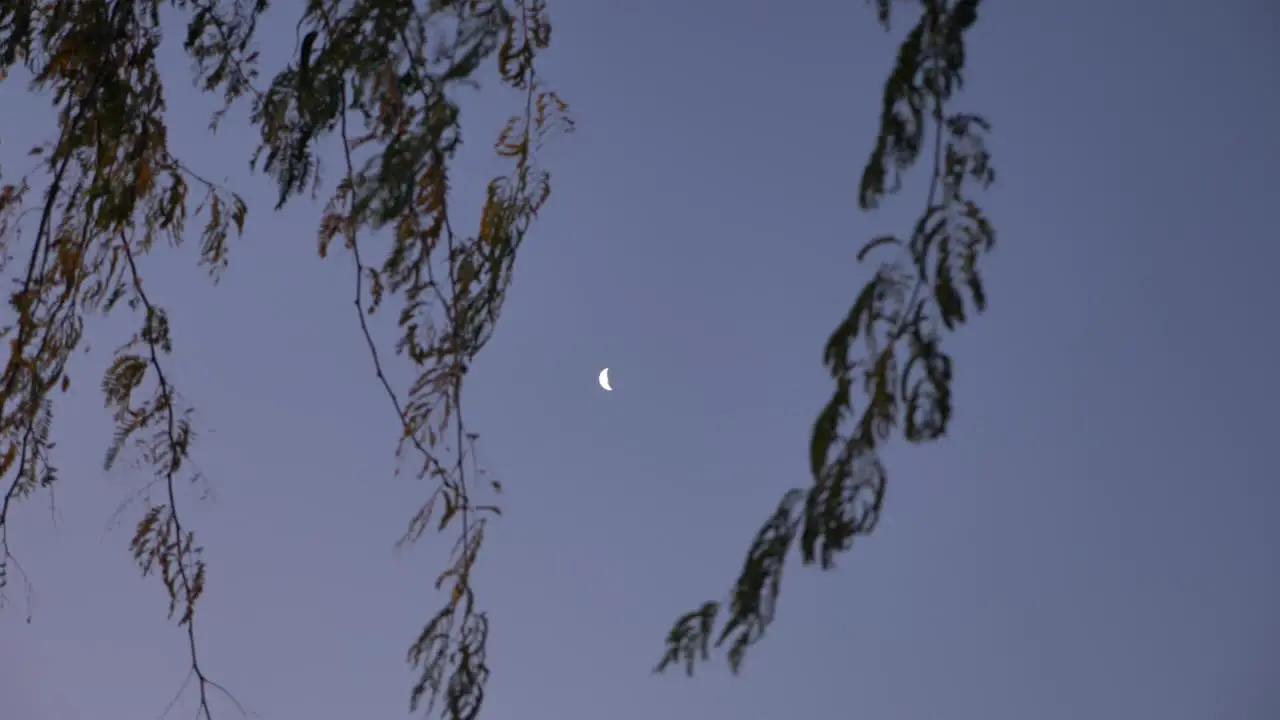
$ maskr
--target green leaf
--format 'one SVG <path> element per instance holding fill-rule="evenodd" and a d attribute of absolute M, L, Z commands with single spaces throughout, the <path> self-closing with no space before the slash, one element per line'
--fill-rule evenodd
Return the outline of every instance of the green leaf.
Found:
<path fill-rule="evenodd" d="M 848 408 L 850 400 L 850 380 L 842 379 L 837 382 L 837 389 L 816 420 L 811 435 L 810 460 L 810 473 L 815 478 L 819 478 L 822 474 L 829 451 L 835 439 L 843 412 Z"/>
<path fill-rule="evenodd" d="M 981 278 L 977 271 L 974 270 L 966 275 L 966 283 L 974 302 L 976 309 L 980 313 L 985 311 L 987 299 Z"/>
<path fill-rule="evenodd" d="M 844 319 L 831 334 L 824 349 L 823 359 L 824 364 L 835 377 L 847 371 L 848 354 L 854 340 L 856 340 L 862 328 L 870 325 L 869 318 L 877 293 L 881 285 L 880 277 L 878 276 L 865 285 Z"/>
<path fill-rule="evenodd" d="M 965 321 L 963 302 L 952 281 L 948 259 L 948 255 L 945 251 L 940 253 L 935 272 L 934 295 L 939 308 L 941 320 L 948 330 L 952 330 L 958 325 Z"/>

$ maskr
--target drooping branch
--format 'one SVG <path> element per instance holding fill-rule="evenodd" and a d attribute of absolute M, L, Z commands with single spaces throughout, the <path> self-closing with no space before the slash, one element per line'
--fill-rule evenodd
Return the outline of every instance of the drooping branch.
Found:
<path fill-rule="evenodd" d="M 474 459 L 475 434 L 466 427 L 462 397 L 468 366 L 493 333 L 520 243 L 546 197 L 546 174 L 535 169 L 533 149 L 556 129 L 571 129 L 564 104 L 537 82 L 532 58 L 549 40 L 544 6 L 529 1 L 509 11 L 501 4 L 448 7 L 454 30 L 435 43 L 435 57 L 423 55 L 435 18 L 432 11 L 386 18 L 370 7 L 317 6 L 315 18 L 304 18 L 301 61 L 267 91 L 273 108 L 304 108 L 308 85 L 333 89 L 339 101 L 285 129 L 266 126 L 263 161 L 286 195 L 305 182 L 313 167 L 308 144 L 333 127 L 341 144 L 343 176 L 326 208 L 318 239 L 322 257 L 339 237 L 354 259 L 354 302 L 360 333 L 402 433 L 397 454 L 414 453 L 420 460 L 417 477 L 433 481 L 426 500 L 411 519 L 400 544 L 413 544 L 429 529 L 457 528 L 449 566 L 437 577 L 437 588 L 447 587 L 446 599 L 409 649 L 408 660 L 421 671 L 410 696 L 410 708 L 440 709 L 444 718 L 470 720 L 481 710 L 489 671 L 484 654 L 490 622 L 478 604 L 472 578 L 488 520 L 499 512 L 495 505 L 477 503 L 470 479 L 481 471 Z M 467 237 L 455 230 L 450 201 L 450 164 L 460 138 L 459 108 L 445 91 L 466 79 L 484 57 L 496 51 L 503 80 L 525 94 L 525 113 L 511 121 L 498 142 L 498 154 L 515 160 L 515 172 L 490 184 L 477 235 Z M 392 385 L 367 319 L 391 297 L 398 301 L 400 334 L 395 351 L 410 362 L 416 375 L 405 398 Z M 392 248 L 379 266 L 366 255 L 366 236 L 385 227 L 392 231 Z M 365 58 L 353 71 L 336 61 L 358 47 Z M 364 118 L 363 134 L 353 138 L 351 115 Z M 361 34 L 372 27 L 378 39 Z M 358 164 L 357 151 L 368 159 Z"/>
<path fill-rule="evenodd" d="M 863 173 L 858 195 L 860 208 L 873 211 L 885 196 L 899 191 L 903 174 L 914 167 L 928 148 L 932 166 L 924 210 L 907 242 L 892 236 L 873 238 L 858 252 L 859 263 L 879 249 L 897 249 L 897 258 L 880 264 L 826 344 L 822 357 L 836 388 L 814 422 L 809 460 L 812 483 L 806 490 L 790 490 L 757 535 L 730 594 L 727 617 L 716 630 L 722 603 L 709 602 L 679 618 L 670 632 L 657 672 L 678 663 L 691 675 L 697 662 L 709 658 L 711 646 L 727 644 L 730 668 L 737 673 L 748 648 L 760 641 L 774 618 L 786 560 L 798 544 L 802 562 L 832 569 L 837 556 L 849 550 L 855 537 L 872 534 L 882 511 L 888 478 L 879 453 L 898 428 L 907 443 L 927 442 L 945 435 L 951 416 L 952 359 L 942 349 L 943 336 L 967 320 L 959 286 L 968 288 L 973 309 L 982 312 L 987 298 L 978 272 L 978 259 L 994 245 L 994 228 L 964 191 L 969 180 L 987 188 L 995 178 L 982 136 L 990 128 L 980 116 L 948 113 L 949 104 L 962 86 L 965 57 L 964 34 L 975 24 L 980 0 L 919 0 L 922 15 L 904 40 L 885 85 L 878 138 Z M 877 17 L 888 28 L 892 0 L 876 0 Z"/>
<path fill-rule="evenodd" d="M 146 346 L 145 364 L 154 376 L 157 389 L 148 407 L 140 411 L 124 405 L 119 408 L 124 414 L 141 412 L 146 421 L 136 428 L 141 431 L 156 421 L 162 426 L 146 448 L 147 453 L 158 466 L 158 472 L 163 479 L 165 502 L 150 506 L 130 545 L 144 575 L 157 569 L 170 597 L 170 618 L 181 607 L 179 626 L 185 628 L 189 655 L 190 673 L 196 680 L 199 716 L 211 720 L 213 716 L 209 701 L 211 690 L 217 690 L 234 703 L 242 716 L 248 714 L 231 693 L 208 677 L 199 660 L 195 615 L 196 605 L 205 588 L 206 566 L 202 557 L 203 548 L 196 544 L 194 533 L 184 527 L 179 510 L 176 485 L 183 463 L 188 457 L 194 432 L 188 420 L 177 412 L 175 391 L 166 375 L 160 356 L 172 352 L 167 315 L 153 304 L 144 289 L 136 260 L 128 239 L 122 232 L 119 246 L 127 264 L 132 293 L 144 312 L 144 323 L 138 339 Z M 136 343 L 130 343 L 118 357 L 126 361 L 113 367 L 130 368 L 119 375 L 129 383 L 138 383 L 146 369 L 138 367 L 139 357 L 128 352 Z"/>

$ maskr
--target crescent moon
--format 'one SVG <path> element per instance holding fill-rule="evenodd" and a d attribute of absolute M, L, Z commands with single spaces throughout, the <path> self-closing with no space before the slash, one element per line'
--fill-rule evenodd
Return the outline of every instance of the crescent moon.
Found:
<path fill-rule="evenodd" d="M 598 379 L 600 386 L 607 391 L 613 391 L 608 378 L 609 368 L 605 367 L 599 374 Z"/>

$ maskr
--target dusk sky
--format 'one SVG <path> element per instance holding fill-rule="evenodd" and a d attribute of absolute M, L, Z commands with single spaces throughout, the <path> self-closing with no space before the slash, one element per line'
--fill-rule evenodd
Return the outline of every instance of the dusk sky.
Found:
<path fill-rule="evenodd" d="M 985 270 L 991 310 L 949 341 L 956 363 L 956 411 L 949 437 L 929 447 L 891 448 L 885 518 L 831 573 L 789 567 L 778 620 L 735 679 L 719 656 L 695 677 L 650 674 L 674 618 L 729 589 L 753 534 L 786 489 L 807 484 L 808 432 L 831 387 L 820 362 L 822 346 L 868 276 L 853 256 L 872 235 L 908 232 L 923 204 L 923 166 L 903 196 L 873 215 L 856 211 L 856 184 L 875 134 L 880 92 L 900 35 L 883 33 L 865 2 L 550 0 L 555 32 L 542 72 L 571 105 L 580 129 L 547 149 L 555 193 L 522 251 L 498 333 L 468 375 L 468 421 L 482 436 L 481 457 L 505 487 L 504 512 L 488 536 L 475 584 L 492 617 L 491 680 L 482 720 L 776 720 L 813 717 L 859 720 L 1262 720 L 1280 718 L 1280 486 L 1276 474 L 1279 159 L 1280 7 L 1270 0 L 986 3 L 970 42 L 969 86 L 958 106 L 989 117 L 998 182 L 981 200 L 1000 233 Z M 195 245 L 147 258 L 142 275 L 175 326 L 171 378 L 198 409 L 194 461 L 209 480 L 210 498 L 187 494 L 186 521 L 205 543 L 210 578 L 198 619 L 203 667 L 261 719 L 404 718 L 413 675 L 404 652 L 441 601 L 432 587 L 451 537 L 428 536 L 413 550 L 392 548 L 429 486 L 394 472 L 398 426 L 377 383 L 353 313 L 350 258 L 315 256 L 319 204 L 302 201 L 274 214 L 275 188 L 245 167 L 257 137 L 241 113 L 211 139 L 204 130 L 215 101 L 191 90 L 177 32 L 168 46 L 171 148 L 196 170 L 238 188 L 251 203 L 248 226 L 216 288 L 194 264 Z M 90 327 L 69 395 L 58 403 L 56 503 L 40 493 L 17 508 L 10 540 L 35 589 L 29 604 L 16 580 L 0 618 L 0 720 L 133 720 L 158 717 L 187 675 L 185 634 L 166 618 L 167 599 L 156 577 L 140 578 L 127 548 L 141 505 L 113 514 L 147 479 L 127 467 L 101 470 L 111 427 L 98 386 L 101 370 L 138 321 L 125 312 Z M 457 201 L 473 209 L 488 177 L 504 169 L 489 147 L 518 98 L 492 87 L 467 104 Z M 25 149 L 51 132 L 51 107 L 13 78 L 0 85 L 0 160 L 7 176 L 29 166 Z M 299 3 L 279 2 L 259 33 L 267 69 L 291 50 Z M 189 689 L 169 717 L 191 718 L 196 695 Z M 611 366 L 615 393 L 601 391 L 595 375 Z"/>

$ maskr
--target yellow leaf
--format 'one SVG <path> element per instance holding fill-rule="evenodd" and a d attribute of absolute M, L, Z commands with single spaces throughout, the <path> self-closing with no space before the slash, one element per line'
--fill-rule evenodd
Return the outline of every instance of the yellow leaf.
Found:
<path fill-rule="evenodd" d="M 458 283 L 463 289 L 467 288 L 474 282 L 476 274 L 476 268 L 470 257 L 464 257 L 461 262 L 458 274 Z"/>
<path fill-rule="evenodd" d="M 0 474 L 6 473 L 13 463 L 16 458 L 18 447 L 17 443 L 11 443 L 2 457 L 0 457 Z"/>
<path fill-rule="evenodd" d="M 147 195 L 154 185 L 153 181 L 152 168 L 145 160 L 138 165 L 136 176 L 135 188 L 138 195 L 143 196 Z"/>
<path fill-rule="evenodd" d="M 456 568 L 449 568 L 440 574 L 436 580 L 435 585 L 436 589 L 440 588 L 448 578 L 456 574 L 457 572 Z"/>

